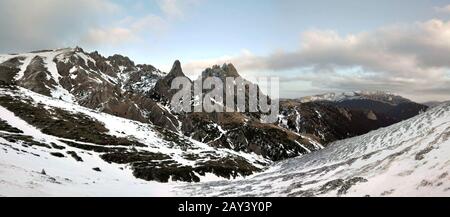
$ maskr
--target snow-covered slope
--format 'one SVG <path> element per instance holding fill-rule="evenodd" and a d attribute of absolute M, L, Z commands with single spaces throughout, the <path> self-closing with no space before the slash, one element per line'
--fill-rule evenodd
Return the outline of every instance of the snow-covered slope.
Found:
<path fill-rule="evenodd" d="M 13 143 L 0 139 L 1 146 L 0 149 L 0 196 L 112 196 L 173 196 L 172 188 L 177 183 L 161 183 L 136 179 L 133 175 L 129 167 L 114 164 L 110 164 L 102 160 L 96 155 L 91 155 L 87 152 L 79 154 L 83 158 L 83 162 L 80 162 L 65 158 L 58 158 L 51 155 L 44 149 L 34 149 L 28 150 Z M 67 150 L 80 151 L 69 147 L 66 146 Z M 94 168 L 101 168 L 101 172 L 93 170 Z"/>
<path fill-rule="evenodd" d="M 381 129 L 362 136 L 336 142 L 322 150 L 300 157 L 283 161 L 276 164 L 267 171 L 239 181 L 224 181 L 198 184 L 181 187 L 182 194 L 216 196 L 450 196 L 450 104 L 447 103 L 411 119 L 386 128 Z"/>
<path fill-rule="evenodd" d="M 0 195 L 124 195 L 160 195 L 159 189 L 151 187 L 163 185 L 143 181 L 136 178 L 150 181 L 154 180 L 162 182 L 183 181 L 195 181 L 232 178 L 250 174 L 261 169 L 270 162 L 259 155 L 214 148 L 179 134 L 147 124 L 110 115 L 32 92 L 23 88 L 13 89 L 0 87 Z M 142 186 L 143 190 L 139 193 L 138 186 Z M 40 174 L 43 169 L 47 175 Z"/>

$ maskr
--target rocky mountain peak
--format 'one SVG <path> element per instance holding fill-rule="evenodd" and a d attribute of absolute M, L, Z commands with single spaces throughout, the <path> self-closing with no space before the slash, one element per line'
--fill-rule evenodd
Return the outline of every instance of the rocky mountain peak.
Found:
<path fill-rule="evenodd" d="M 241 77 L 238 73 L 236 69 L 233 64 L 229 63 L 225 63 L 221 66 L 217 65 L 215 65 L 203 71 L 201 76 L 202 78 L 211 77 L 218 77 L 224 79 L 222 78 L 231 77 L 235 77 L 233 78 Z"/>
<path fill-rule="evenodd" d="M 226 72 L 227 77 L 240 77 L 239 72 L 238 74 L 237 70 L 232 63 L 227 63 L 229 64 L 223 64 L 222 69 L 222 70 Z"/>
<path fill-rule="evenodd" d="M 80 52 L 84 53 L 84 51 L 81 47 L 77 46 L 73 49 L 75 53 L 76 52 Z"/>
<path fill-rule="evenodd" d="M 107 58 L 111 63 L 111 64 L 120 66 L 131 67 L 135 66 L 134 62 L 129 59 L 128 57 L 117 54 L 114 55 Z"/>
<path fill-rule="evenodd" d="M 89 55 L 93 58 L 97 60 L 98 59 L 104 59 L 106 58 L 102 56 L 98 51 L 94 51 L 93 53 L 92 51 Z"/>
<path fill-rule="evenodd" d="M 178 60 L 176 60 L 173 65 L 171 70 L 170 71 L 167 76 L 169 78 L 171 78 L 171 80 L 176 77 L 185 77 L 185 74 L 183 72 L 180 61 Z"/>
<path fill-rule="evenodd" d="M 172 90 L 171 87 L 172 80 L 178 77 L 186 77 L 182 69 L 181 64 L 179 60 L 176 60 L 173 65 L 172 69 L 171 70 L 166 76 L 161 79 L 157 81 L 154 87 L 149 93 L 150 97 L 157 100 L 164 102 L 168 102 L 171 98 L 176 92 L 176 90 Z"/>

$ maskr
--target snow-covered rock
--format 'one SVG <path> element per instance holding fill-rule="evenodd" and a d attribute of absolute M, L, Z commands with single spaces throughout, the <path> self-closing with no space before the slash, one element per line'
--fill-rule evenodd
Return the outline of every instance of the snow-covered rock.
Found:
<path fill-rule="evenodd" d="M 322 150 L 300 157 L 287 160 L 277 163 L 266 171 L 243 180 L 212 182 L 180 187 L 181 194 L 211 196 L 362 196 L 450 196 L 450 104 L 446 103 L 409 120 L 384 128 L 372 132 L 365 135 L 336 142 Z"/>

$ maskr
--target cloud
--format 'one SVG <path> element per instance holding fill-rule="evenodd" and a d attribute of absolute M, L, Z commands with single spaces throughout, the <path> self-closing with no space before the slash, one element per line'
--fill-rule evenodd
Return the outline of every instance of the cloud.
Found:
<path fill-rule="evenodd" d="M 167 19 L 179 19 L 184 17 L 185 15 L 185 11 L 187 11 L 191 6 L 196 5 L 201 1 L 199 0 L 158 0 L 158 4 L 161 10 L 164 14 Z"/>
<path fill-rule="evenodd" d="M 169 29 L 171 22 L 184 17 L 184 12 L 200 0 L 156 0 L 162 15 L 148 14 L 136 16 L 130 9 L 111 0 L 0 0 L 0 53 L 11 52 L 22 52 L 26 50 L 33 50 L 80 45 L 93 47 L 106 46 L 115 46 L 131 42 L 141 42 L 149 38 L 160 36 Z"/>
<path fill-rule="evenodd" d="M 91 28 L 86 35 L 82 40 L 82 44 L 95 45 L 118 45 L 131 42 L 137 42 L 142 41 L 141 35 L 145 33 L 150 33 L 156 35 L 166 31 L 168 24 L 165 20 L 158 16 L 154 15 L 147 15 L 147 16 L 137 19 L 133 17 L 127 17 L 115 24 L 110 27 L 106 28 L 102 27 L 98 28 Z"/>
<path fill-rule="evenodd" d="M 119 6 L 107 0 L 68 0 L 64 1 L 56 0 L 1 0 L 0 5 L 0 52 L 21 51 L 25 49 L 38 49 L 59 46 L 65 44 L 84 31 L 86 26 L 94 24 L 104 18 L 110 17 L 122 9 Z"/>
<path fill-rule="evenodd" d="M 188 74 L 193 75 L 199 74 L 206 68 L 210 67 L 214 65 L 221 65 L 226 62 L 235 64 L 239 66 L 242 71 L 251 71 L 263 69 L 267 68 L 263 59 L 266 57 L 257 56 L 247 49 L 243 49 L 240 53 L 233 55 L 225 55 L 217 58 L 213 58 L 197 60 L 193 60 L 186 62 L 188 63 L 183 64 L 183 68 Z"/>
<path fill-rule="evenodd" d="M 161 36 L 169 29 L 171 22 L 183 18 L 185 14 L 184 12 L 191 6 L 197 4 L 199 0 L 158 0 L 157 2 L 160 10 L 162 11 L 162 15 L 148 14 L 142 17 L 137 17 L 129 16 L 107 27 L 99 27 L 91 28 L 83 38 L 82 42 L 89 45 L 118 45 L 133 42 L 143 42 L 145 37 L 150 35 L 153 36 Z"/>
<path fill-rule="evenodd" d="M 345 35 L 341 35 L 332 30 L 311 30 L 304 32 L 301 36 L 300 44 L 292 51 L 279 51 L 263 56 L 258 56 L 246 51 L 236 55 L 204 60 L 192 61 L 184 65 L 187 69 L 197 72 L 203 68 L 215 64 L 221 64 L 225 62 L 232 62 L 244 73 L 254 71 L 271 71 L 279 76 L 286 77 L 286 81 L 300 81 L 307 82 L 315 87 L 320 87 L 324 90 L 351 90 L 366 89 L 389 90 L 407 94 L 418 93 L 427 89 L 427 97 L 434 98 L 443 97 L 441 93 L 448 90 L 446 97 L 450 99 L 450 58 L 450 22 L 435 19 L 425 22 L 410 24 L 385 26 L 371 31 Z M 434 89 L 436 94 L 431 96 Z"/>
<path fill-rule="evenodd" d="M 115 45 L 132 41 L 137 39 L 134 32 L 133 33 L 130 29 L 117 27 L 112 27 L 114 28 L 108 28 L 104 29 L 100 28 L 94 29 L 89 30 L 89 31 L 84 39 L 83 38 L 84 43 L 91 44 L 111 44 Z"/>
<path fill-rule="evenodd" d="M 181 17 L 183 16 L 183 12 L 181 8 L 180 7 L 180 1 L 176 0 L 159 0 L 159 4 L 162 11 L 169 17 Z"/>
<path fill-rule="evenodd" d="M 450 13 L 450 4 L 442 7 L 437 7 L 433 8 L 435 9 L 435 11 L 442 13 Z"/>

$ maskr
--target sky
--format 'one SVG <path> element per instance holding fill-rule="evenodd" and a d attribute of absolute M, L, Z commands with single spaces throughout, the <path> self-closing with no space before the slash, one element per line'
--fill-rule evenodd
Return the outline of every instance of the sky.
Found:
<path fill-rule="evenodd" d="M 43 49 L 80 46 L 87 51 L 97 51 L 106 56 L 117 53 L 128 56 L 137 63 L 151 64 L 164 71 L 168 71 L 175 60 L 180 60 L 187 75 L 193 78 L 206 68 L 216 64 L 233 63 L 242 76 L 250 79 L 263 76 L 275 76 L 280 78 L 281 96 L 291 98 L 323 93 L 362 90 L 380 90 L 399 94 L 419 102 L 450 99 L 450 0 L 383 0 L 371 1 L 349 0 L 316 0 L 312 1 L 292 0 L 0 0 L 0 53 L 12 53 Z"/>

